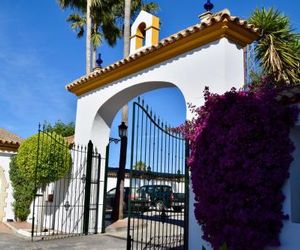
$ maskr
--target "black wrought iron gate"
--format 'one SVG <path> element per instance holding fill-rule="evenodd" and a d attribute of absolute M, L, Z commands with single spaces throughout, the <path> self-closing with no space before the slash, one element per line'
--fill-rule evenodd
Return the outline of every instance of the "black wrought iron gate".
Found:
<path fill-rule="evenodd" d="M 138 101 L 133 104 L 132 136 L 131 151 L 131 168 L 130 191 L 128 224 L 127 249 L 188 249 L 187 238 L 188 240 L 188 171 L 186 162 L 188 154 L 187 144 L 182 134 L 175 132 L 167 124 L 163 122 L 146 107 L 143 102 Z"/>
<path fill-rule="evenodd" d="M 99 206 L 101 206 L 99 199 L 99 195 L 100 185 L 104 183 L 100 180 L 101 161 L 101 157 L 94 148 L 91 140 L 86 147 L 76 146 L 72 143 L 70 143 L 55 134 L 39 129 L 38 138 L 37 158 L 35 174 L 36 183 L 35 192 L 32 208 L 32 238 L 37 237 L 41 239 L 46 239 L 70 236 L 79 235 L 85 235 L 98 232 Z M 56 181 L 46 185 L 41 185 L 40 181 L 42 177 L 46 162 L 51 162 L 52 175 L 59 175 L 55 177 Z M 62 177 L 60 169 L 67 166 L 70 163 L 69 170 Z"/>

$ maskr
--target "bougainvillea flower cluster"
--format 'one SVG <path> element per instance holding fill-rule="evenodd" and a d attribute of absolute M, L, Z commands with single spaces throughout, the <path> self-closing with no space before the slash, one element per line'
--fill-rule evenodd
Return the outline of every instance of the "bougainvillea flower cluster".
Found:
<path fill-rule="evenodd" d="M 199 108 L 194 108 L 197 117 L 185 126 L 185 131 L 191 142 L 191 157 L 189 162 L 193 189 L 195 196 L 195 215 L 198 222 L 202 227 L 204 239 L 211 243 L 213 249 L 219 249 L 225 242 L 230 250 L 262 250 L 267 246 L 280 246 L 279 235 L 284 222 L 287 217 L 282 210 L 282 205 L 285 197 L 282 192 L 282 188 L 289 175 L 289 167 L 292 160 L 293 144 L 289 137 L 290 129 L 294 126 L 298 113 L 297 107 L 283 106 L 274 99 L 276 92 L 272 90 L 262 90 L 253 92 L 238 91 L 234 89 L 222 95 L 212 94 L 206 88 L 205 93 L 205 105 Z"/>

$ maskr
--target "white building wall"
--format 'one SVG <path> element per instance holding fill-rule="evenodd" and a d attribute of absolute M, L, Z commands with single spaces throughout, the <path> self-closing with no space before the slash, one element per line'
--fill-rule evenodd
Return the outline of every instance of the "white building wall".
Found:
<path fill-rule="evenodd" d="M 300 191 L 300 123 L 291 131 L 291 138 L 294 143 L 295 147 L 295 151 L 293 153 L 294 160 L 290 167 L 290 178 L 286 183 L 283 189 L 283 193 L 285 194 L 286 198 L 283 205 L 283 210 L 285 214 L 289 215 L 289 220 L 285 221 L 280 237 L 280 239 L 282 246 L 277 248 L 268 248 L 274 250 L 295 250 L 300 249 L 300 209 Z"/>
<path fill-rule="evenodd" d="M 209 86 L 212 92 L 223 93 L 233 87 L 241 87 L 244 81 L 243 60 L 243 50 L 224 38 L 220 40 L 198 48 L 152 67 L 99 88 L 95 90 L 80 96 L 77 103 L 76 126 L 75 140 L 77 144 L 86 144 L 90 138 L 103 153 L 110 131 L 110 127 L 113 119 L 122 106 L 132 99 L 141 94 L 155 89 L 167 87 L 178 87 L 181 91 L 185 99 L 186 103 L 192 103 L 196 105 L 200 105 L 204 103 L 203 92 L 205 86 Z M 189 112 L 188 118 L 192 117 Z"/>
<path fill-rule="evenodd" d="M 152 30 L 153 22 L 153 15 L 142 10 L 134 22 L 131 27 L 131 35 L 135 35 L 137 35 L 136 34 L 138 27 L 141 23 L 145 23 L 146 27 L 146 34 L 145 45 L 137 49 L 136 48 L 137 38 L 134 36 L 134 37 L 130 39 L 130 54 L 132 54 L 136 53 L 136 52 L 151 46 L 153 45 L 152 43 L 153 37 L 152 39 L 153 34 Z"/>
<path fill-rule="evenodd" d="M 13 196 L 13 190 L 9 176 L 9 169 L 10 157 L 15 154 L 11 152 L 1 151 L 0 152 L 0 167 L 2 167 L 6 180 L 8 183 L 7 195 L 6 204 L 6 208 L 4 209 L 5 215 L 5 216 L 2 221 L 13 220 L 14 218 L 13 206 L 12 205 L 14 201 Z"/>
<path fill-rule="evenodd" d="M 107 180 L 107 188 L 106 192 L 110 191 L 111 189 L 116 188 L 117 182 L 117 178 L 115 177 L 108 177 Z M 125 178 L 124 181 L 124 187 L 130 187 L 130 178 Z"/>
<path fill-rule="evenodd" d="M 137 96 L 152 90 L 167 87 L 177 87 L 182 93 L 187 104 L 190 103 L 199 106 L 204 103 L 203 90 L 207 85 L 213 93 L 223 93 L 229 90 L 233 87 L 240 88 L 243 84 L 244 80 L 243 57 L 243 50 L 226 38 L 221 39 L 168 60 L 129 76 L 113 82 L 90 92 L 82 95 L 78 98 L 76 120 L 75 139 L 76 145 L 81 144 L 85 145 L 91 139 L 98 149 L 104 159 L 105 157 L 105 148 L 108 142 L 112 122 L 116 114 L 124 105 Z M 190 249 L 199 249 L 199 239 L 200 229 L 195 220 L 193 210 L 193 199 L 190 199 L 190 240 L 191 244 Z M 188 110 L 187 119 L 191 119 L 191 114 Z M 189 194 L 193 197 L 192 190 Z"/>

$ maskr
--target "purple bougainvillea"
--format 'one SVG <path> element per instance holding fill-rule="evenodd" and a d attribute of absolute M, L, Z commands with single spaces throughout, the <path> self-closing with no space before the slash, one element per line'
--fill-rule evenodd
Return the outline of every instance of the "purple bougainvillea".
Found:
<path fill-rule="evenodd" d="M 285 197 L 282 192 L 282 187 L 289 175 L 289 167 L 292 160 L 291 154 L 294 148 L 289 136 L 290 129 L 294 126 L 298 113 L 298 109 L 294 107 L 283 106 L 274 99 L 276 91 L 268 89 L 252 92 L 237 91 L 233 89 L 223 95 L 211 94 L 206 88 L 205 93 L 205 105 L 199 108 L 192 107 L 197 117 L 185 126 L 187 136 L 191 142 L 191 157 L 189 161 L 193 188 L 195 195 L 195 215 L 198 222 L 202 227 L 204 233 L 203 238 L 211 243 L 212 247 L 216 250 L 226 242 L 229 250 L 262 250 L 267 246 L 280 246 L 279 235 L 284 222 L 287 217 L 282 210 L 282 205 Z"/>

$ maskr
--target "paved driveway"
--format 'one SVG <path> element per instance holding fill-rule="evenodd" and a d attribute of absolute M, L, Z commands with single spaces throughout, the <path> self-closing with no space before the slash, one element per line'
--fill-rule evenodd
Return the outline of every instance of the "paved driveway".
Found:
<path fill-rule="evenodd" d="M 96 235 L 76 237 L 54 240 L 32 242 L 26 238 L 23 238 L 17 235 L 6 226 L 2 223 L 0 223 L 0 249 L 18 250 L 23 249 L 29 250 L 34 249 L 69 249 L 105 250 L 122 250 L 126 249 L 126 241 L 118 238 L 100 234 Z"/>

